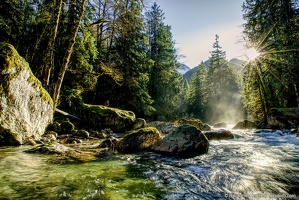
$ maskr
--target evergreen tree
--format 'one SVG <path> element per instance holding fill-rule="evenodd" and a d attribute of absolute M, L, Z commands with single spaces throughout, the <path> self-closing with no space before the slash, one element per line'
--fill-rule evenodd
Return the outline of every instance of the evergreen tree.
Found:
<path fill-rule="evenodd" d="M 179 85 L 180 77 L 176 71 L 179 65 L 177 62 L 176 51 L 174 47 L 174 43 L 172 39 L 171 27 L 164 24 L 164 13 L 156 3 L 154 3 L 150 11 L 146 13 L 147 19 L 148 32 L 149 44 L 149 48 L 148 55 L 150 59 L 154 61 L 153 65 L 150 69 L 149 76 L 148 88 L 149 94 L 154 101 L 153 106 L 156 110 L 156 112 L 153 116 L 153 118 L 162 117 L 171 118 L 177 112 L 178 104 L 177 100 L 177 96 L 179 92 Z"/>
<path fill-rule="evenodd" d="M 207 97 L 206 90 L 206 85 L 207 71 L 208 73 L 206 66 L 202 63 L 199 67 L 197 71 L 193 74 L 191 80 L 190 87 L 187 93 L 187 97 L 186 102 L 187 100 L 187 113 L 190 115 L 200 119 L 205 120 L 206 116 L 206 103 L 207 105 L 206 98 Z"/>
<path fill-rule="evenodd" d="M 214 122 L 219 120 L 232 122 L 238 117 L 243 115 L 242 110 L 241 99 L 239 85 L 237 77 L 235 72 L 233 68 L 229 64 L 226 59 L 225 51 L 221 50 L 222 47 L 219 44 L 219 37 L 220 36 L 216 35 L 215 43 L 213 45 L 214 50 L 211 53 L 210 64 L 207 77 L 207 84 L 206 88 L 207 100 L 207 120 Z"/>
<path fill-rule="evenodd" d="M 299 41 L 298 43 L 299 35 L 299 9 L 297 1 L 287 0 L 274 1 L 270 3 L 264 0 L 258 1 L 250 0 L 246 0 L 243 5 L 243 9 L 244 13 L 243 18 L 247 21 L 244 25 L 244 33 L 247 39 L 247 45 L 256 48 L 261 53 L 257 60 L 251 62 L 246 65 L 246 72 L 244 76 L 244 103 L 248 111 L 252 116 L 261 121 L 265 121 L 271 108 L 276 107 L 299 107 L 299 93 L 298 88 L 299 84 L 298 77 L 298 69 L 297 64 L 299 60 L 298 51 Z"/>

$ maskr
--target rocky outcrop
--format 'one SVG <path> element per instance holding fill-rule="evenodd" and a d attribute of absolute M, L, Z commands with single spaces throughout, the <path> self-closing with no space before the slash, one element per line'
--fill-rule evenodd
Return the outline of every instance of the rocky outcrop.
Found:
<path fill-rule="evenodd" d="M 257 128 L 257 127 L 256 123 L 252 122 L 248 120 L 244 120 L 244 121 L 239 122 L 232 128 L 235 129 L 253 129 Z"/>
<path fill-rule="evenodd" d="M 195 155 L 203 154 L 208 152 L 209 144 L 208 140 L 206 137 L 197 127 L 189 125 L 183 125 L 181 126 L 180 126 L 174 131 L 167 135 L 161 140 L 158 141 L 152 148 L 154 151 L 166 154 L 168 154 L 173 156 L 186 157 L 197 156 Z"/>
<path fill-rule="evenodd" d="M 100 105 L 94 105 L 84 104 L 82 105 L 81 106 L 79 116 L 83 123 L 92 127 L 99 129 L 109 128 L 115 132 L 120 132 L 131 129 L 136 119 L 134 112 L 104 106 Z"/>
<path fill-rule="evenodd" d="M 219 130 L 207 131 L 203 131 L 203 133 L 207 138 L 209 140 L 217 140 L 232 139 L 234 138 L 233 134 L 228 130 L 221 129 Z"/>
<path fill-rule="evenodd" d="M 127 153 L 131 153 L 141 151 L 151 151 L 153 146 L 158 142 L 161 138 L 159 131 L 156 128 L 152 127 L 146 127 L 148 128 L 144 128 L 134 131 L 127 135 L 122 139 L 121 139 L 117 145 L 117 150 L 121 152 Z"/>
<path fill-rule="evenodd" d="M 196 127 L 202 131 L 206 131 L 211 130 L 211 127 L 208 125 L 202 122 L 201 120 L 192 118 L 193 119 L 181 119 L 176 121 L 175 124 L 178 126 L 186 124 L 191 125 Z"/>
<path fill-rule="evenodd" d="M 43 135 L 48 124 L 52 122 L 53 116 L 53 102 L 49 95 L 42 87 L 40 82 L 32 73 L 27 62 L 19 55 L 12 45 L 5 43 L 0 43 L 0 145 L 16 145 L 23 144 L 27 139 L 39 140 L 42 134 Z"/>

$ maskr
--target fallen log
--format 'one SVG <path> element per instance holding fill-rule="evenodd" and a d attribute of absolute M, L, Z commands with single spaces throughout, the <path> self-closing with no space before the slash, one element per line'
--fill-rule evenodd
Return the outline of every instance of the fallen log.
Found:
<path fill-rule="evenodd" d="M 55 114 L 59 114 L 64 116 L 70 118 L 78 120 L 82 120 L 81 119 L 74 115 L 70 114 L 66 112 L 56 108 L 55 110 Z"/>

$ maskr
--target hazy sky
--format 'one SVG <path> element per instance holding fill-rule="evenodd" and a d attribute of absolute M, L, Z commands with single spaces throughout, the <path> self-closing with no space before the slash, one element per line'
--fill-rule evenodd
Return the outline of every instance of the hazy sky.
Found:
<path fill-rule="evenodd" d="M 176 47 L 181 51 L 178 52 L 186 57 L 179 60 L 192 68 L 196 66 L 210 57 L 210 53 L 213 49 L 213 44 L 215 41 L 215 35 L 218 34 L 219 36 L 220 45 L 225 52 L 226 50 L 227 59 L 236 58 L 245 59 L 244 50 L 242 39 L 242 25 L 244 21 L 242 18 L 242 0 L 151 0 L 152 2 L 156 1 L 165 14 L 165 18 L 164 23 L 172 27 L 173 39 L 176 43 Z"/>

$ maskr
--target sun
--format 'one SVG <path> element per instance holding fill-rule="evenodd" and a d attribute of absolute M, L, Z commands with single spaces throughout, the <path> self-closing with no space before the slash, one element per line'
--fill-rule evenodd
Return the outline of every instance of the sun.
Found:
<path fill-rule="evenodd" d="M 247 48 L 249 49 L 245 49 L 244 54 L 245 57 L 248 61 L 255 60 L 260 54 L 256 49 L 252 48 Z"/>

